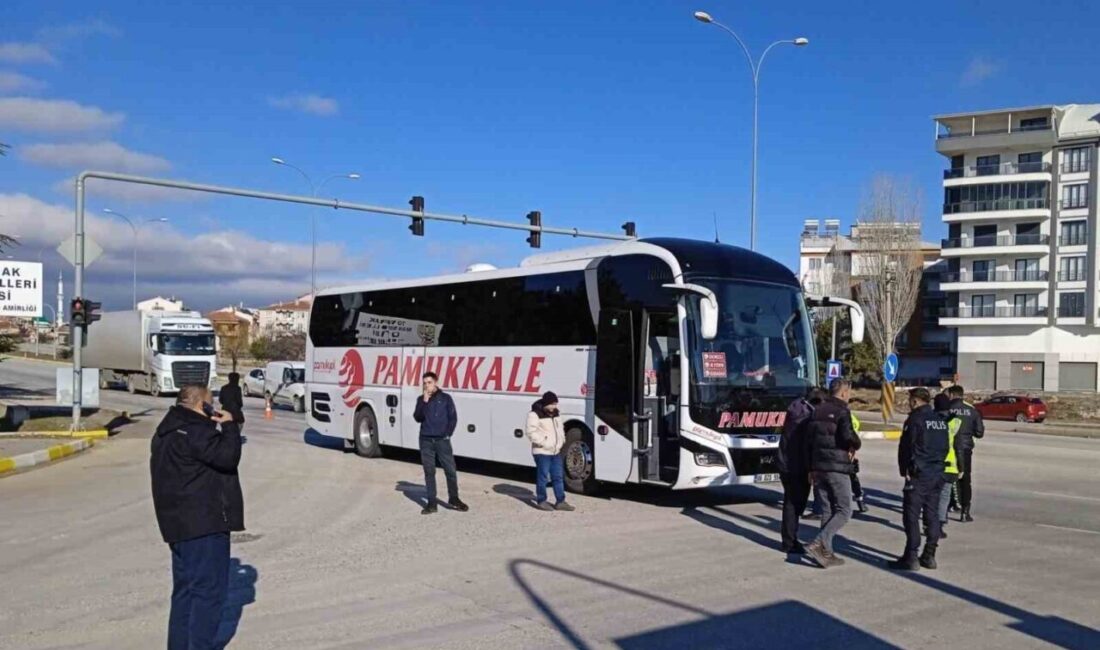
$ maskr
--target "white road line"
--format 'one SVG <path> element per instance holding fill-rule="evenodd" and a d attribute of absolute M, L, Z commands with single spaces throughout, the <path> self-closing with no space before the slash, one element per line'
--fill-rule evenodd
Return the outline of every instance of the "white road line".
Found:
<path fill-rule="evenodd" d="M 1053 493 L 1039 492 L 1028 492 L 1030 494 L 1060 498 L 1084 500 L 1091 501 L 1100 502 L 1100 498 L 1084 496 Z"/>
<path fill-rule="evenodd" d="M 1036 524 L 1036 526 L 1053 529 L 1077 532 L 1093 534 L 1100 535 L 1100 531 L 1059 526 L 1044 524 Z"/>

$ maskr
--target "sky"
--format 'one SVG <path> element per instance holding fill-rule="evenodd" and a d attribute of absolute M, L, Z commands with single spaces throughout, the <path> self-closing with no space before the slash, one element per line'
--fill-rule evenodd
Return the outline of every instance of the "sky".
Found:
<path fill-rule="evenodd" d="M 5 254 L 45 263 L 48 279 L 63 271 L 70 291 L 72 270 L 52 249 L 73 232 L 73 176 L 86 168 L 308 195 L 312 186 L 296 170 L 270 162 L 277 156 L 303 169 L 316 184 L 333 175 L 357 173 L 360 179 L 333 178 L 318 193 L 330 199 L 406 208 L 411 195 L 424 195 L 427 210 L 518 222 L 531 210 L 541 210 L 544 225 L 617 232 L 624 221 L 635 221 L 640 235 L 713 239 L 715 216 L 723 242 L 748 246 L 752 116 L 752 77 L 743 53 L 727 33 L 692 19 L 694 10 L 705 10 L 739 34 L 756 57 L 774 40 L 805 36 L 809 46 L 773 48 L 760 74 L 758 250 L 797 268 L 798 236 L 804 218 L 841 218 L 845 230 L 858 213 L 862 192 L 878 173 L 896 176 L 920 187 L 925 240 L 944 236 L 939 211 L 943 160 L 933 149 L 933 114 L 1037 104 L 1100 102 L 1095 83 L 1100 44 L 1090 33 L 1100 21 L 1100 3 L 949 2 L 895 3 L 612 1 L 583 0 L 484 2 L 371 1 L 138 3 L 6 0 L 0 38 L 0 141 L 12 146 L 0 161 L 0 232 L 18 236 L 22 244 Z M 113 309 L 129 307 L 133 244 L 138 248 L 139 297 L 172 293 L 199 310 L 239 303 L 254 307 L 309 292 L 311 222 L 317 221 L 318 286 L 459 271 L 474 261 L 512 266 L 531 253 L 523 233 L 427 222 L 425 238 L 412 237 L 406 219 L 92 181 L 88 185 L 88 232 L 106 253 L 88 268 L 85 294 Z M 543 251 L 592 243 L 545 234 Z M 141 226 L 137 233 L 106 209 L 125 214 Z"/>

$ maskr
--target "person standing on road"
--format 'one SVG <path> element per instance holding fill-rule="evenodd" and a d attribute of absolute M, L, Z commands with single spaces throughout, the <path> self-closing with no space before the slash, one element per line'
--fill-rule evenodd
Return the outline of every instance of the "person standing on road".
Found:
<path fill-rule="evenodd" d="M 449 505 L 455 510 L 463 512 L 470 510 L 459 498 L 456 465 L 450 440 L 457 426 L 457 414 L 453 399 L 439 388 L 437 375 L 433 372 L 426 372 L 422 378 L 422 397 L 417 400 L 413 416 L 420 425 L 419 444 L 427 494 L 427 503 L 420 513 L 425 515 L 436 513 L 438 504 L 436 480 L 436 464 L 443 468 L 447 484 Z"/>
<path fill-rule="evenodd" d="M 807 426 L 811 441 L 811 475 L 815 485 L 819 486 L 822 499 L 822 521 L 820 531 L 816 539 L 805 547 L 806 554 L 823 568 L 841 565 L 844 561 L 833 553 L 833 541 L 835 534 L 851 519 L 851 486 L 852 460 L 861 443 L 859 436 L 854 432 L 848 402 L 850 395 L 850 382 L 845 379 L 835 379 L 830 386 L 830 396 L 814 408 L 814 412 Z"/>
<path fill-rule="evenodd" d="M 852 495 L 854 501 L 860 513 L 865 513 L 869 510 L 866 505 L 860 480 L 858 476 L 860 469 L 859 459 L 855 457 L 853 451 L 852 462 L 852 473 L 850 478 Z M 861 422 L 854 413 L 851 413 L 852 428 L 856 435 L 859 436 L 861 428 Z"/>
<path fill-rule="evenodd" d="M 214 649 L 223 606 L 227 598 L 230 557 L 230 532 L 244 530 L 243 499 L 237 470 L 241 455 L 241 440 L 238 426 L 231 415 L 214 410 L 212 393 L 204 386 L 183 386 L 176 402 L 158 426 L 151 443 L 150 468 L 153 503 L 160 532 L 171 550 L 173 582 L 167 646 L 169 650 Z"/>
<path fill-rule="evenodd" d="M 900 570 L 917 570 L 922 566 L 929 569 L 936 569 L 935 555 L 941 532 L 937 509 L 943 483 L 944 466 L 949 446 L 949 430 L 947 421 L 930 406 L 931 397 L 927 388 L 917 387 L 909 392 L 910 413 L 905 422 L 898 450 L 899 473 L 906 479 L 903 491 L 903 520 L 906 537 L 905 551 L 898 559 L 889 563 L 889 568 Z M 918 559 L 917 554 L 920 547 L 922 517 L 928 532 L 924 551 Z"/>
<path fill-rule="evenodd" d="M 565 433 L 561 422 L 558 399 L 555 393 L 548 391 L 532 405 L 532 409 L 527 415 L 526 430 L 532 446 L 532 452 L 536 467 L 536 476 L 535 487 L 537 508 L 546 511 L 573 511 L 574 507 L 566 502 L 564 487 L 564 473 L 563 460 L 560 454 L 565 442 Z M 555 498 L 555 505 L 551 505 L 547 499 L 546 484 L 552 482 Z"/>
<path fill-rule="evenodd" d="M 219 390 L 219 399 L 222 409 L 232 415 L 234 422 L 238 425 L 239 429 L 243 430 L 244 419 L 243 410 L 243 399 L 240 384 L 239 386 L 240 376 L 238 372 L 230 372 L 227 378 L 228 383 Z"/>
<path fill-rule="evenodd" d="M 959 454 L 958 458 L 960 477 L 958 481 L 958 498 L 961 509 L 960 522 L 972 522 L 971 510 L 972 500 L 972 481 L 973 471 L 972 460 L 975 444 L 974 440 L 985 436 L 984 423 L 980 412 L 972 405 L 964 401 L 965 392 L 962 386 L 957 384 L 948 387 L 946 391 L 951 400 L 949 409 L 952 416 L 961 420 L 957 436 Z"/>
<path fill-rule="evenodd" d="M 798 539 L 799 519 L 807 504 L 811 488 L 809 476 L 810 468 L 810 442 L 807 425 L 814 412 L 814 404 L 820 403 L 824 397 L 823 391 L 815 387 L 810 389 L 804 398 L 800 398 L 791 404 L 787 411 L 779 443 L 777 465 L 784 491 L 781 533 L 781 550 L 787 554 L 805 554 L 805 549 Z"/>
<path fill-rule="evenodd" d="M 950 398 L 945 390 L 935 396 L 933 404 L 935 411 L 948 421 L 948 451 L 945 459 L 944 484 L 940 494 L 937 512 L 941 528 L 940 539 L 947 538 L 946 528 L 948 520 L 948 512 L 953 492 L 960 478 L 960 473 L 957 459 L 959 455 L 957 446 L 958 442 L 957 434 L 961 426 L 961 420 L 950 413 Z"/>

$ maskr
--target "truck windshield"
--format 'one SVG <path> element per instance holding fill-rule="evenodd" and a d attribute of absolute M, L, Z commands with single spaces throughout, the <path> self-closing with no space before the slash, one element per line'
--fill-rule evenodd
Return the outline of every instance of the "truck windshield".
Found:
<path fill-rule="evenodd" d="M 158 351 L 165 354 L 174 355 L 211 355 L 215 353 L 215 340 L 213 334 L 161 334 L 157 337 L 158 343 Z"/>
<path fill-rule="evenodd" d="M 288 383 L 292 384 L 305 382 L 305 370 L 302 368 L 293 368 L 287 370 L 289 381 Z"/>
<path fill-rule="evenodd" d="M 811 329 L 802 294 L 796 287 L 719 279 L 693 279 L 692 281 L 710 288 L 718 298 L 719 320 L 717 335 L 713 340 L 703 340 L 699 328 L 699 298 L 689 299 L 688 349 L 692 374 L 690 400 L 693 407 L 719 407 L 729 401 L 731 393 L 754 392 L 775 392 L 787 395 L 800 394 L 816 382 L 816 363 Z"/>

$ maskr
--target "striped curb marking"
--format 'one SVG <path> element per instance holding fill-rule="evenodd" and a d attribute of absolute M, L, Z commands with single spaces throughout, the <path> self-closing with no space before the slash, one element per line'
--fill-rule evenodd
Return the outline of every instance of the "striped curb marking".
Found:
<path fill-rule="evenodd" d="M 888 430 L 886 431 L 873 431 L 861 432 L 860 435 L 861 439 L 868 440 L 878 440 L 882 439 L 891 440 L 896 440 L 900 439 L 902 431 L 898 430 Z"/>
<path fill-rule="evenodd" d="M 8 433 L 0 433 L 0 439 L 41 438 L 61 438 L 84 439 L 88 438 L 101 439 L 105 439 L 109 437 L 109 432 L 105 429 L 95 429 L 76 432 L 62 431 L 24 431 Z"/>
<path fill-rule="evenodd" d="M 57 445 L 33 452 L 10 457 L 0 457 L 0 475 L 17 470 L 26 469 L 34 466 L 51 462 L 77 453 L 93 446 L 94 442 L 90 439 L 81 439 Z"/>

